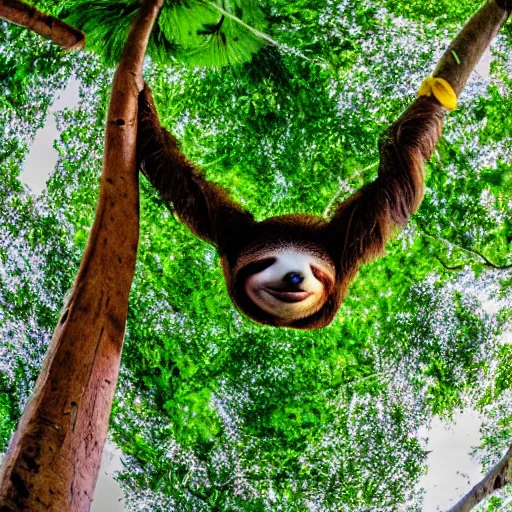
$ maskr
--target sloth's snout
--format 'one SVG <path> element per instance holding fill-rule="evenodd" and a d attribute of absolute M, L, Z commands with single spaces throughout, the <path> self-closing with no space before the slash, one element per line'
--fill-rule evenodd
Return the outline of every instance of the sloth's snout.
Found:
<path fill-rule="evenodd" d="M 297 286 L 301 284 L 304 280 L 305 278 L 303 274 L 299 272 L 293 271 L 284 275 L 283 280 L 284 283 L 290 286 Z"/>

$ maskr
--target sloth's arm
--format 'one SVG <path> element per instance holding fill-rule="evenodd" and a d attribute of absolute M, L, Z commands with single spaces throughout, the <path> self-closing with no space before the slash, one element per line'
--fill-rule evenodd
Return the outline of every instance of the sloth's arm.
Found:
<path fill-rule="evenodd" d="M 138 132 L 137 136 L 138 158 L 143 173 L 157 190 L 167 205 L 195 235 L 217 247 L 221 253 L 230 236 L 235 236 L 238 231 L 246 228 L 253 220 L 252 215 L 231 199 L 227 190 L 207 180 L 202 172 L 183 155 L 174 136 L 161 126 L 150 89 L 147 83 L 139 98 Z"/>
<path fill-rule="evenodd" d="M 338 246 L 342 265 L 347 271 L 383 253 L 385 244 L 395 227 L 406 225 L 408 218 L 419 208 L 423 195 L 423 176 L 424 164 L 431 156 L 441 134 L 445 109 L 433 95 L 418 97 L 401 117 L 386 130 L 380 141 L 380 164 L 377 179 L 364 187 L 338 206 L 330 222 L 330 236 L 334 244 Z M 472 71 L 508 16 L 512 0 L 489 0 L 467 23 L 446 51 L 433 73 L 433 77 L 445 79 L 450 85 L 457 97 L 463 89 Z"/>

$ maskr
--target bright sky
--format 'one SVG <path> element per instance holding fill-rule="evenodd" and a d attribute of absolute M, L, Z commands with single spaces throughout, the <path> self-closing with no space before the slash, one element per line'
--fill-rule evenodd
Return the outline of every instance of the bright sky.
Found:
<path fill-rule="evenodd" d="M 55 99 L 47 115 L 44 127 L 38 130 L 24 166 L 20 177 L 20 181 L 29 186 L 33 193 L 37 196 L 44 190 L 48 177 L 52 171 L 57 161 L 58 155 L 57 151 L 53 147 L 54 141 L 58 139 L 60 134 L 57 129 L 55 120 L 54 113 L 65 108 L 77 108 L 79 100 L 79 81 L 71 79 L 64 90 L 58 91 L 55 96 Z"/>
<path fill-rule="evenodd" d="M 429 469 L 428 474 L 419 482 L 426 490 L 423 512 L 434 512 L 440 510 L 445 510 L 451 506 L 482 478 L 480 465 L 469 457 L 470 449 L 480 443 L 479 429 L 481 421 L 475 412 L 467 410 L 455 415 L 453 425 L 448 425 L 435 418 L 430 429 L 420 432 L 420 436 L 429 438 L 427 450 L 431 451 L 427 460 Z M 59 136 L 53 113 L 64 108 L 77 108 L 79 99 L 79 81 L 71 80 L 63 91 L 59 91 L 47 117 L 45 126 L 38 131 L 24 166 L 20 180 L 29 187 L 36 196 L 44 190 L 46 181 L 57 160 L 57 153 L 52 144 Z M 124 508 L 122 501 L 123 494 L 119 486 L 113 479 L 113 472 L 122 469 L 119 450 L 111 443 L 107 441 L 105 448 L 93 505 L 92 512 L 122 512 Z M 482 78 L 489 79 L 490 55 L 486 54 L 476 70 Z"/>
<path fill-rule="evenodd" d="M 123 468 L 121 461 L 121 452 L 114 443 L 107 441 L 104 448 L 100 470 L 94 496 L 94 500 L 90 512 L 124 512 L 123 498 L 124 498 L 122 489 L 113 477 L 114 472 L 121 471 Z"/>
<path fill-rule="evenodd" d="M 423 506 L 423 512 L 430 512 L 447 510 L 451 507 L 475 485 L 483 477 L 480 464 L 469 456 L 471 448 L 480 444 L 480 436 L 479 429 L 482 421 L 476 412 L 469 410 L 464 410 L 454 416 L 454 424 L 449 424 L 436 417 L 433 421 L 430 429 L 423 429 L 419 432 L 421 437 L 428 437 L 428 442 L 426 448 L 430 452 L 427 459 L 428 473 L 420 480 L 420 484 L 426 491 Z"/>

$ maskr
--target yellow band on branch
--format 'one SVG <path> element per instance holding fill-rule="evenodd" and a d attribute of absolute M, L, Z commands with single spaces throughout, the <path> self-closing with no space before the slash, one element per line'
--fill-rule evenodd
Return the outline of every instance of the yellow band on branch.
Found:
<path fill-rule="evenodd" d="M 434 93 L 435 98 L 440 102 L 442 106 L 449 110 L 454 110 L 457 106 L 458 99 L 456 94 L 451 85 L 445 79 L 430 76 L 424 80 L 418 92 L 417 96 L 429 96 Z"/>

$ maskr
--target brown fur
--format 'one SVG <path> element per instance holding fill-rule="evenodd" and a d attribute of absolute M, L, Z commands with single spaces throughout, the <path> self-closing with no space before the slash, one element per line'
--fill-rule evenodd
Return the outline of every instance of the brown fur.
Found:
<path fill-rule="evenodd" d="M 361 264 L 383 254 L 386 242 L 396 227 L 404 226 L 422 201 L 424 162 L 430 158 L 442 131 L 444 109 L 433 96 L 418 98 L 383 135 L 380 142 L 380 164 L 377 179 L 340 204 L 329 221 L 317 216 L 301 214 L 278 216 L 257 223 L 252 215 L 231 199 L 227 191 L 205 179 L 204 175 L 181 152 L 175 138 L 160 125 L 150 89 L 146 86 L 139 99 L 138 153 L 143 172 L 165 201 L 194 234 L 215 246 L 219 253 L 229 294 L 237 308 L 259 323 L 303 329 L 317 329 L 328 325 L 333 319 Z M 245 293 L 244 284 L 251 272 L 250 255 L 290 245 L 317 255 L 335 269 L 336 284 L 325 282 L 328 298 L 321 309 L 308 317 L 284 323 L 256 306 Z M 508 15 L 494 0 L 489 0 L 466 25 L 439 63 L 435 75 L 453 79 L 457 92 L 461 91 L 471 71 Z M 453 52 L 467 57 L 460 63 L 450 64 L 453 59 Z M 509 8 L 511 0 L 496 0 Z"/>
<path fill-rule="evenodd" d="M 512 11 L 512 0 L 497 0 L 496 2 L 499 7 L 508 11 Z"/>
<path fill-rule="evenodd" d="M 381 162 L 378 178 L 339 206 L 330 222 L 318 216 L 298 214 L 270 218 L 256 223 L 252 216 L 231 199 L 227 191 L 205 179 L 204 175 L 179 151 L 177 140 L 160 126 L 149 86 L 140 95 L 139 142 L 139 154 L 144 162 L 143 171 L 152 184 L 192 232 L 218 249 L 229 294 L 236 305 L 246 314 L 258 322 L 273 325 L 282 325 L 272 316 L 256 307 L 248 298 L 243 288 L 245 279 L 243 255 L 293 244 L 318 255 L 334 266 L 337 277 L 335 287 L 329 286 L 329 297 L 322 309 L 309 317 L 298 320 L 287 326 L 302 329 L 315 329 L 327 325 L 332 321 L 343 298 L 361 263 L 383 253 L 385 243 L 394 226 L 402 226 L 419 205 L 423 192 L 423 163 L 431 154 L 441 132 L 443 109 L 434 98 L 419 98 L 383 136 L 381 142 Z"/>

